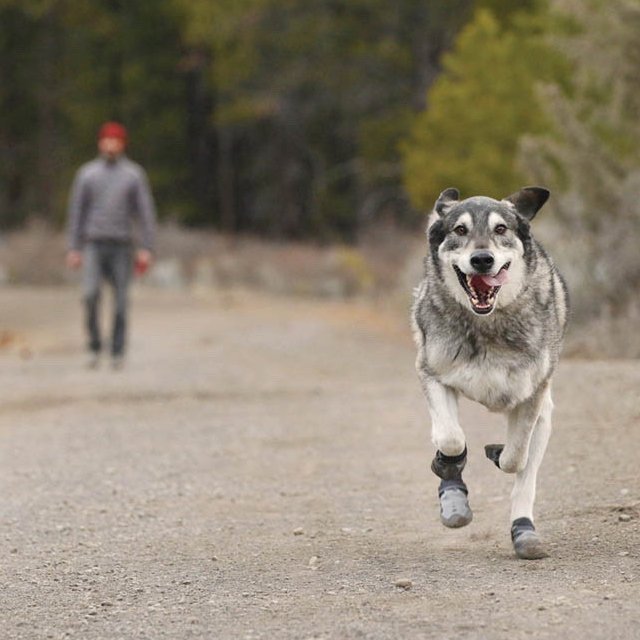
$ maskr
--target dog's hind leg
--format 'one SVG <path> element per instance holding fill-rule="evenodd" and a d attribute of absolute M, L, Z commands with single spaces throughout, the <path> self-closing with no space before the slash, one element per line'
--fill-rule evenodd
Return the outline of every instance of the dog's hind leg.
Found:
<path fill-rule="evenodd" d="M 529 445 L 528 459 L 523 470 L 518 472 L 516 478 L 512 493 L 511 516 L 512 522 L 511 535 L 515 552 L 518 557 L 524 559 L 539 559 L 547 556 L 541 541 L 533 524 L 533 507 L 535 499 L 537 474 L 545 452 L 551 432 L 551 415 L 553 406 L 549 387 L 543 393 L 540 410 Z"/>
<path fill-rule="evenodd" d="M 473 515 L 468 502 L 468 490 L 462 478 L 462 472 L 466 463 L 467 452 L 464 434 L 458 422 L 457 393 L 452 389 L 438 382 L 419 369 L 419 373 L 423 388 L 428 401 L 432 424 L 432 439 L 438 450 L 431 466 L 432 470 L 441 480 L 438 492 L 440 503 L 440 515 L 442 523 L 447 527 L 454 528 L 465 526 L 471 522 Z"/>
<path fill-rule="evenodd" d="M 506 473 L 517 473 L 523 470 L 529 456 L 529 447 L 531 436 L 536 425 L 545 396 L 548 392 L 548 387 L 544 387 L 528 400 L 520 404 L 516 408 L 509 412 L 507 423 L 507 444 L 487 444 L 484 448 L 485 455 L 500 469 Z"/>
<path fill-rule="evenodd" d="M 508 473 L 519 473 L 526 467 L 529 457 L 529 451 L 531 439 L 544 403 L 547 397 L 550 403 L 550 395 L 548 386 L 545 386 L 529 399 L 519 405 L 509 413 L 508 419 L 506 444 L 500 453 L 497 463 L 500 469 Z"/>

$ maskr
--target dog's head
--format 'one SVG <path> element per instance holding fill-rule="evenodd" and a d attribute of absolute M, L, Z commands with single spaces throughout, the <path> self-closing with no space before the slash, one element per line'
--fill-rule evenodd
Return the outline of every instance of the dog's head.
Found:
<path fill-rule="evenodd" d="M 444 190 L 434 205 L 434 220 L 428 230 L 431 251 L 440 277 L 451 294 L 462 304 L 469 307 L 476 315 L 488 315 L 497 307 L 505 306 L 516 298 L 526 282 L 527 265 L 530 257 L 531 239 L 529 233 L 529 223 L 549 197 L 549 191 L 540 187 L 526 187 L 500 201 L 482 196 L 473 197 L 460 201 L 458 189 L 451 188 Z"/>

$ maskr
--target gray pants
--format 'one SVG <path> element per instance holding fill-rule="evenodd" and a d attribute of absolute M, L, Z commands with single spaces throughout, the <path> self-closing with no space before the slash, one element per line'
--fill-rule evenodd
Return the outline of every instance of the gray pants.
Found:
<path fill-rule="evenodd" d="M 113 316 L 111 350 L 112 356 L 120 356 L 124 354 L 126 339 L 128 296 L 128 290 L 132 275 L 133 251 L 131 244 L 117 241 L 102 240 L 89 242 L 84 249 L 83 293 L 85 305 L 86 323 L 90 351 L 97 353 L 102 347 L 99 317 L 102 281 L 106 280 L 111 286 L 113 291 Z"/>

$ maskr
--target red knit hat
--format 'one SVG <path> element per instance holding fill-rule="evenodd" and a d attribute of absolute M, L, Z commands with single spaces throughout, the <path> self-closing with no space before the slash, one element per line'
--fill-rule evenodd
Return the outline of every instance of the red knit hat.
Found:
<path fill-rule="evenodd" d="M 128 141 L 128 133 L 126 129 L 122 124 L 112 121 L 104 123 L 100 128 L 98 134 L 98 140 L 105 138 L 117 138 L 121 140 L 125 143 Z"/>

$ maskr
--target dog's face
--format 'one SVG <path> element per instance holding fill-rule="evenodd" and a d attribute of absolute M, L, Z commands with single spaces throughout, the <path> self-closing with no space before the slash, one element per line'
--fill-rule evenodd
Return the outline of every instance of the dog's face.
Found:
<path fill-rule="evenodd" d="M 446 189 L 437 200 L 434 211 L 438 217 L 429 230 L 431 249 L 439 269 L 439 276 L 449 291 L 462 305 L 467 306 L 477 315 L 486 316 L 498 308 L 508 305 L 516 298 L 526 282 L 527 254 L 530 242 L 529 222 L 548 198 L 550 192 L 538 187 L 528 187 L 500 201 L 481 196 L 459 201 L 457 189 Z"/>

